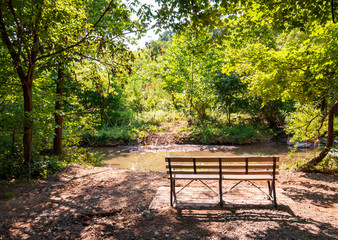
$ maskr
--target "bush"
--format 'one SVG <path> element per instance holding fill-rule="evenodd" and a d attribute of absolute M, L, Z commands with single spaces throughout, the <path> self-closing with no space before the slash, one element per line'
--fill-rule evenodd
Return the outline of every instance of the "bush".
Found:
<path fill-rule="evenodd" d="M 109 144 L 126 144 L 132 142 L 136 140 L 140 133 L 141 132 L 137 129 L 130 126 L 118 126 L 114 127 L 104 127 L 100 129 L 93 133 L 93 131 L 85 131 L 81 137 L 82 139 L 82 144 L 87 144 L 91 146 L 105 146 Z"/>
<path fill-rule="evenodd" d="M 197 126 L 193 126 L 191 129 L 190 139 L 193 143 L 212 144 L 245 144 L 266 142 L 271 140 L 274 135 L 272 130 L 261 126 L 238 124 L 240 125 L 229 126 L 213 124 L 204 124 Z"/>
<path fill-rule="evenodd" d="M 58 156 L 54 155 L 37 155 L 33 157 L 30 170 L 31 174 L 30 173 L 32 179 L 45 178 L 50 174 L 58 172 L 70 165 L 79 164 L 83 165 L 100 166 L 102 165 L 101 161 L 103 156 L 101 153 L 94 153 L 89 151 L 89 149 L 81 148 L 72 149 L 70 148 L 66 148 L 62 155 Z M 0 179 L 8 180 L 22 178 L 20 179 L 28 178 L 29 174 L 29 167 L 23 163 L 21 158 L 6 158 L 8 159 L 0 158 Z"/>
<path fill-rule="evenodd" d="M 330 153 L 316 166 L 308 165 L 308 162 L 319 153 L 316 151 L 311 152 L 310 154 L 305 157 L 295 157 L 295 152 L 297 148 L 297 146 L 295 146 L 289 153 L 287 157 L 287 164 L 282 164 L 281 168 L 284 169 L 293 169 L 297 171 L 314 172 L 329 173 L 334 174 L 338 174 L 338 156 Z M 336 151 L 338 150 L 332 148 L 331 153 Z"/>
<path fill-rule="evenodd" d="M 176 112 L 168 112 L 160 110 L 156 111 L 146 112 L 136 114 L 135 118 L 132 122 L 127 125 L 119 125 L 113 126 L 105 125 L 100 128 L 97 128 L 95 131 L 89 130 L 84 131 L 81 136 L 82 141 L 81 142 L 82 145 L 97 146 L 106 146 L 110 144 L 116 145 L 129 144 L 135 142 L 138 138 L 142 138 L 146 136 L 151 133 L 156 133 L 160 131 L 166 131 L 168 128 L 162 126 L 162 125 L 170 122 L 173 123 L 182 120 L 182 115 Z"/>

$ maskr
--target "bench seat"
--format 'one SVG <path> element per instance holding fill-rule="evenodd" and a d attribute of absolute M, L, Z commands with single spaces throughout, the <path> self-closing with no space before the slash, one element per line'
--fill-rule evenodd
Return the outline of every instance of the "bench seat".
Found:
<path fill-rule="evenodd" d="M 220 178 L 218 174 L 209 174 L 211 175 L 203 174 L 172 174 L 172 179 L 181 180 L 193 180 L 197 179 L 206 180 L 219 180 L 219 178 Z"/>
<path fill-rule="evenodd" d="M 183 189 L 192 182 L 196 180 L 199 180 L 210 189 L 211 189 L 204 181 L 211 180 L 218 181 L 219 185 L 219 189 L 220 205 L 222 206 L 223 202 L 222 197 L 222 181 L 238 181 L 228 192 L 243 181 L 248 181 L 261 190 L 257 185 L 252 182 L 257 181 L 267 181 L 268 185 L 269 193 L 267 194 L 268 198 L 272 200 L 274 206 L 277 206 L 276 200 L 275 181 L 276 175 L 278 175 L 278 165 L 279 157 L 250 156 L 246 157 L 242 156 L 229 157 L 225 156 L 211 157 L 207 156 L 186 157 L 172 156 L 165 159 L 168 176 L 170 180 L 171 191 L 170 199 L 171 207 L 176 201 L 175 180 L 191 180 Z"/>
<path fill-rule="evenodd" d="M 220 178 L 218 174 L 193 174 L 172 174 L 172 179 L 181 180 L 193 180 L 197 179 L 206 180 L 219 180 Z M 272 180 L 273 176 L 271 175 L 222 175 L 222 179 L 225 180 Z"/>

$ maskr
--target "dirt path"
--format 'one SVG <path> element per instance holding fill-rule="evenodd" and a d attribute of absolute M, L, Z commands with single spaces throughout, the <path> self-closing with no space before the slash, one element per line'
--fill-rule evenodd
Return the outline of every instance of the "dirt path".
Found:
<path fill-rule="evenodd" d="M 337 183 L 338 177 L 320 174 L 312 174 L 283 172 L 279 177 L 278 184 L 293 201 L 289 206 L 281 206 L 276 210 L 270 206 L 245 207 L 247 206 L 219 209 L 180 209 L 166 208 L 154 211 L 149 211 L 148 207 L 158 188 L 170 185 L 164 173 L 154 172 L 136 172 L 118 169 L 102 168 L 72 167 L 43 181 L 39 181 L 30 186 L 15 184 L 7 186 L 0 186 L 0 239 L 322 239 L 338 239 L 338 204 Z M 14 193 L 14 197 L 8 200 L 3 197 L 8 192 Z"/>

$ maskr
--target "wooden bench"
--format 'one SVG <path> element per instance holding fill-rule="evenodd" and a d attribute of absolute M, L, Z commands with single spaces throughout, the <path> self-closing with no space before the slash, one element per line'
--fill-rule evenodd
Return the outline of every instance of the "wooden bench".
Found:
<path fill-rule="evenodd" d="M 278 167 L 279 157 L 264 157 L 260 156 L 256 157 L 251 156 L 245 157 L 228 157 L 224 156 L 214 157 L 204 157 L 200 156 L 192 157 L 184 157 L 174 156 L 165 158 L 168 177 L 170 180 L 170 203 L 172 207 L 176 201 L 176 194 L 178 193 L 194 181 L 199 180 L 210 189 L 213 190 L 203 181 L 210 180 L 217 180 L 219 184 L 219 192 L 220 206 L 223 206 L 223 194 L 227 193 L 243 181 L 249 181 L 256 187 L 267 195 L 272 202 L 273 206 L 277 207 L 275 183 L 276 177 L 278 173 Z M 222 180 L 233 180 L 238 182 L 225 192 L 222 191 Z M 176 180 L 191 180 L 180 191 L 176 192 L 175 185 Z M 266 193 L 253 183 L 257 181 L 267 181 L 268 185 L 268 193 Z"/>

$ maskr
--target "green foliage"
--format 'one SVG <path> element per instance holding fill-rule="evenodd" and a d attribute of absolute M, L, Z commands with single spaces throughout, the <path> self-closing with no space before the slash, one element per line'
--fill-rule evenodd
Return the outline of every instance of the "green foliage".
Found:
<path fill-rule="evenodd" d="M 74 147 L 76 148 L 69 148 L 63 151 L 62 155 L 58 156 L 52 155 L 43 155 L 37 156 L 32 167 L 32 177 L 35 178 L 47 177 L 48 175 L 59 171 L 70 165 L 79 164 L 84 165 L 97 166 L 101 166 L 101 162 L 103 155 L 99 153 L 93 153 L 89 151 L 89 149 Z M 19 176 L 21 177 L 24 175 L 22 174 Z"/>
<path fill-rule="evenodd" d="M 273 131 L 261 125 L 247 124 L 237 124 L 232 126 L 222 125 L 213 124 L 202 124 L 198 126 L 192 127 L 190 136 L 190 140 L 195 143 L 210 144 L 244 144 L 261 143 L 270 141 L 274 135 Z"/>
<path fill-rule="evenodd" d="M 120 1 L 76 1 L 72 0 L 42 1 L 27 2 L 19 0 L 10 2 L 0 1 L 0 51 L 2 67 L 0 74 L 0 108 L 10 112 L 1 113 L 0 119 L 5 118 L 4 123 L 0 127 L 0 132 L 5 132 L 4 136 L 5 148 L 0 147 L 1 153 L 1 164 L 7 165 L 6 158 L 21 159 L 22 145 L 17 143 L 17 137 L 23 137 L 24 147 L 24 163 L 20 160 L 14 160 L 9 163 L 14 168 L 21 165 L 22 168 L 32 168 L 28 172 L 36 172 L 41 173 L 43 169 L 48 169 L 46 161 L 37 157 L 40 150 L 49 148 L 54 137 L 54 128 L 60 127 L 55 124 L 53 120 L 54 114 L 65 117 L 87 112 L 86 106 L 88 102 L 77 104 L 79 92 L 68 92 L 64 112 L 60 110 L 62 99 L 54 94 L 56 78 L 55 69 L 62 70 L 68 74 L 73 74 L 74 79 L 68 76 L 67 86 L 77 83 L 76 72 L 68 69 L 70 65 L 77 67 L 76 62 L 86 59 L 92 69 L 99 69 L 79 84 L 82 88 L 89 80 L 96 85 L 86 93 L 87 97 L 92 93 L 91 100 L 94 109 L 99 111 L 101 123 L 110 120 L 108 114 L 114 113 L 121 97 L 113 95 L 119 91 L 110 91 L 111 86 L 109 74 L 103 85 L 97 72 L 102 73 L 102 67 L 97 67 L 97 62 L 108 63 L 113 69 L 113 76 L 117 75 L 115 69 L 126 69 L 130 72 L 134 56 L 128 49 L 126 42 L 132 42 L 134 38 L 128 36 L 125 32 L 134 32 L 138 35 L 144 32 L 146 22 L 151 15 L 148 5 L 142 4 L 137 13 L 139 19 L 135 20 L 130 15 L 139 4 L 135 0 L 128 6 Z M 82 125 L 76 128 L 74 122 L 70 122 L 66 131 L 67 144 L 74 144 L 78 142 L 77 132 L 78 128 L 88 128 Z M 17 98 L 19 88 L 23 91 L 24 99 Z M 110 112 L 106 113 L 106 103 L 109 99 L 110 104 L 108 108 Z M 11 122 L 11 118 L 21 111 L 15 121 Z M 24 132 L 20 132 L 15 129 L 25 126 Z M 53 110 L 59 105 L 57 112 Z"/>
<path fill-rule="evenodd" d="M 59 171 L 70 165 L 78 164 L 94 166 L 101 166 L 101 162 L 103 155 L 99 153 L 93 153 L 88 150 L 90 149 L 80 148 L 66 148 L 62 155 L 58 156 L 54 155 L 35 155 L 33 163 L 31 167 L 31 176 L 33 179 L 40 178 L 44 178 L 48 175 Z M 23 179 L 27 177 L 29 173 L 29 169 L 24 165 L 22 165 L 22 159 L 21 162 L 18 158 L 8 157 L 5 162 L 1 156 L 0 161 L 0 179 L 10 180 L 13 179 Z"/>
<path fill-rule="evenodd" d="M 224 73 L 236 72 L 240 76 L 242 81 L 248 84 L 250 92 L 263 98 L 263 105 L 272 100 L 295 101 L 307 106 L 302 109 L 298 107 L 299 111 L 289 116 L 288 132 L 295 133 L 294 139 L 306 140 L 319 138 L 326 130 L 327 134 L 327 147 L 332 146 L 334 138 L 333 119 L 338 105 L 337 98 L 338 92 L 337 79 L 338 75 L 336 70 L 338 66 L 338 45 L 336 40 L 338 35 L 338 26 L 334 18 L 337 11 L 332 0 L 321 4 L 316 0 L 312 1 L 304 1 L 286 2 L 275 5 L 274 1 L 250 1 L 243 6 L 243 13 L 235 24 L 255 35 L 245 34 L 248 39 L 242 39 L 242 45 L 233 44 L 234 48 L 229 47 L 227 56 L 228 60 L 223 69 Z M 312 159 L 310 163 L 317 164 L 323 159 L 327 151 Z M 318 102 L 322 102 L 321 111 L 315 109 L 316 114 L 310 113 L 309 106 L 318 106 Z M 267 33 L 271 42 L 262 41 L 261 37 L 255 38 L 258 35 Z M 330 120 L 327 124 L 323 124 L 328 115 Z"/>
<path fill-rule="evenodd" d="M 227 55 L 229 63 L 224 66 L 224 72 L 237 72 L 248 85 L 250 90 L 257 95 L 262 96 L 265 101 L 279 99 L 286 100 L 290 99 L 304 103 L 308 103 L 325 99 L 329 102 L 333 101 L 338 92 L 337 81 L 337 73 L 335 70 L 338 66 L 337 56 L 338 52 L 337 38 L 338 34 L 338 25 L 330 21 L 323 23 L 316 21 L 311 22 L 304 22 L 306 29 L 302 29 L 294 26 L 288 31 L 284 31 L 275 37 L 275 46 L 273 47 L 252 39 L 241 48 L 230 49 Z"/>
<path fill-rule="evenodd" d="M 133 52 L 128 49 L 127 43 L 131 43 L 136 39 L 126 33 L 133 32 L 142 34 L 152 13 L 147 5 L 140 6 L 138 1 L 123 2 L 117 1 L 74 1 L 26 1 L 0 2 L 0 66 L 0 178 L 8 179 L 27 176 L 29 161 L 33 177 L 43 177 L 72 163 L 82 163 L 99 164 L 101 158 L 83 149 L 72 150 L 68 148 L 82 144 L 99 146 L 113 144 L 129 144 L 149 134 L 164 131 L 179 121 L 188 121 L 191 141 L 204 144 L 251 143 L 268 141 L 284 123 L 287 115 L 287 131 L 298 141 L 326 135 L 319 117 L 325 116 L 325 107 L 332 107 L 338 93 L 337 79 L 338 25 L 331 19 L 337 11 L 328 0 L 320 5 L 318 0 L 288 2 L 262 1 L 197 1 L 169 0 L 160 1 L 160 9 L 156 10 L 156 26 L 172 26 L 174 31 L 166 31 L 158 41 L 152 41 L 144 48 Z M 63 117 L 63 145 L 65 152 L 59 156 L 39 154 L 52 148 L 56 125 L 55 113 Z M 22 130 L 25 124 L 33 127 L 31 159 L 26 153 L 23 161 L 23 136 L 28 133 Z M 63 98 L 55 93 L 59 69 L 63 69 L 64 77 Z M 32 90 L 33 106 L 27 107 L 28 100 L 22 96 L 23 89 L 26 93 Z M 62 110 L 55 110 L 57 102 L 62 103 Z M 327 104 L 319 109 L 318 102 Z M 138 19 L 131 15 L 137 10 Z M 322 163 L 328 167 L 332 160 Z M 294 110 L 294 102 L 299 102 Z"/>
<path fill-rule="evenodd" d="M 111 144 L 117 144 L 122 145 L 127 144 L 136 140 L 137 136 L 138 136 L 139 130 L 131 127 L 132 126 L 117 126 L 115 127 L 104 127 L 100 129 L 94 133 L 91 131 L 87 131 L 83 133 L 81 137 L 83 142 L 83 143 L 88 144 L 92 146 L 105 146 Z"/>
<path fill-rule="evenodd" d="M 20 170 L 20 166 L 22 166 L 22 159 L 21 161 L 17 158 L 12 157 L 8 157 L 8 155 L 6 155 L 2 154 L 1 156 L 0 154 L 0 179 L 4 179 L 9 180 L 13 178 L 14 173 L 16 173 L 19 175 L 21 171 Z"/>
<path fill-rule="evenodd" d="M 317 153 L 318 149 L 316 149 L 305 156 L 297 156 L 296 154 L 297 146 L 295 146 L 289 153 L 287 157 L 287 162 L 289 162 L 290 163 L 282 164 L 281 168 L 284 169 L 293 169 L 297 171 L 301 170 L 302 171 L 317 172 L 333 174 L 338 174 L 338 164 L 337 149 L 331 149 L 331 153 L 326 156 L 318 165 L 314 166 L 308 164 L 309 160 L 316 156 L 316 151 Z"/>
<path fill-rule="evenodd" d="M 229 126 L 231 123 L 231 113 L 236 113 L 240 109 L 244 109 L 247 104 L 247 98 L 244 94 L 246 89 L 246 85 L 241 82 L 239 78 L 236 74 L 232 74 L 228 75 L 222 73 L 218 69 L 218 73 L 214 80 L 214 86 L 215 84 L 217 102 L 220 106 L 220 108 L 224 110 L 227 115 Z"/>
<path fill-rule="evenodd" d="M 196 31 L 192 29 L 187 29 L 185 32 L 174 36 L 172 44 L 169 47 L 165 58 L 162 72 L 162 76 L 164 81 L 164 88 L 171 98 L 172 106 L 176 109 L 180 109 L 187 113 L 191 117 L 197 116 L 197 118 L 202 119 L 208 118 L 207 113 L 208 109 L 213 105 L 214 95 L 213 87 L 210 74 L 213 74 L 212 65 L 215 57 L 207 47 L 212 46 L 206 42 L 213 35 L 206 30 Z"/>
<path fill-rule="evenodd" d="M 325 135 L 326 131 L 321 127 L 328 124 L 326 119 L 323 123 L 321 120 L 322 111 L 318 107 L 308 104 L 302 105 L 298 103 L 296 106 L 296 112 L 290 112 L 286 118 L 286 132 L 293 135 L 292 140 L 293 142 L 297 141 L 316 140 Z"/>
<path fill-rule="evenodd" d="M 338 157 L 335 155 L 328 154 L 315 168 L 321 172 L 327 172 L 331 173 L 338 174 Z"/>
<path fill-rule="evenodd" d="M 127 125 L 121 125 L 111 126 L 107 125 L 97 128 L 97 130 L 88 130 L 82 133 L 81 138 L 82 144 L 93 146 L 122 145 L 135 143 L 136 139 L 141 139 L 152 133 L 164 132 L 167 131 L 166 124 L 169 123 L 173 125 L 177 122 L 184 120 L 183 115 L 176 112 L 168 112 L 161 110 L 157 111 L 145 112 L 133 115 Z"/>
<path fill-rule="evenodd" d="M 184 116 L 180 112 L 172 111 L 168 111 L 158 110 L 156 111 L 144 112 L 138 115 L 136 120 L 135 123 L 136 127 L 138 124 L 139 126 L 146 125 L 152 125 L 159 126 L 166 123 L 173 123 L 178 122 L 182 120 L 184 120 Z"/>
<path fill-rule="evenodd" d="M 4 195 L 6 199 L 10 199 L 16 195 L 12 192 L 9 192 Z"/>
<path fill-rule="evenodd" d="M 222 29 L 228 24 L 231 24 L 232 21 L 237 18 L 240 13 L 239 10 L 240 2 L 236 1 L 203 0 L 190 1 L 182 0 L 156 0 L 159 4 L 160 8 L 156 12 L 155 17 L 157 21 L 156 26 L 166 29 L 172 29 L 177 32 L 184 30 L 188 27 L 207 29 L 212 30 L 217 28 Z"/>

